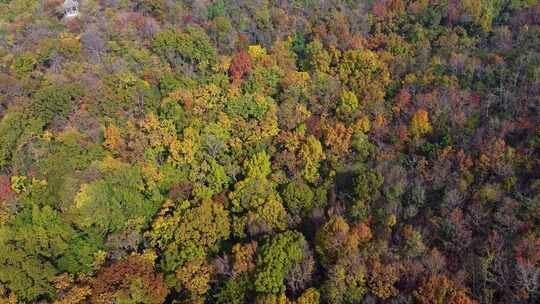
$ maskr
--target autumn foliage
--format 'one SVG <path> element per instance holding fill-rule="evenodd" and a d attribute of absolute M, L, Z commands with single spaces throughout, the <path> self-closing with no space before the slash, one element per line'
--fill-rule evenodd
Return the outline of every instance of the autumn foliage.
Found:
<path fill-rule="evenodd" d="M 165 284 L 163 274 L 156 273 L 152 262 L 143 256 L 132 256 L 124 260 L 119 261 L 103 269 L 97 273 L 96 278 L 92 284 L 92 294 L 90 299 L 92 303 L 113 303 L 119 301 L 132 301 L 148 303 L 163 303 L 169 291 Z"/>
<path fill-rule="evenodd" d="M 261 304 L 540 304 L 540 2 L 536 0 L 203 0 L 78 1 L 78 17 L 65 16 L 63 0 L 0 0 L 0 303 L 77 304 L 96 303 Z"/>
<path fill-rule="evenodd" d="M 252 67 L 251 63 L 251 59 L 249 55 L 246 50 L 241 50 L 234 56 L 230 64 L 229 73 L 233 81 L 234 82 L 238 82 L 250 72 Z"/>

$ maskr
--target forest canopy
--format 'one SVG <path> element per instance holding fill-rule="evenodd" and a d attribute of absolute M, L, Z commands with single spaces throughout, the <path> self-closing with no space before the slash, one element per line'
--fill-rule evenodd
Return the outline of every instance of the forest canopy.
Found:
<path fill-rule="evenodd" d="M 358 303 L 465 304 L 540 303 L 540 1 L 527 0 L 79 0 L 68 12 L 65 0 L 0 0 L 0 303 L 103 304 L 107 303 L 264 304 L 353 304 Z"/>

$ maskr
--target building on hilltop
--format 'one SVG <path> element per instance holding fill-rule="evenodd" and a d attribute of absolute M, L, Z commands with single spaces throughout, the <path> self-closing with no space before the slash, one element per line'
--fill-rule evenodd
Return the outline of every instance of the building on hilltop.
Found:
<path fill-rule="evenodd" d="M 79 15 L 79 1 L 77 0 L 65 0 L 63 5 L 64 13 L 64 17 L 68 18 L 75 17 Z"/>

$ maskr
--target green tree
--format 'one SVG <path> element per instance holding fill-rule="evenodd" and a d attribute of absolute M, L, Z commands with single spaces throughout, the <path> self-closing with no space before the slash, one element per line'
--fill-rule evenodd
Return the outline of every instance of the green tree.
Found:
<path fill-rule="evenodd" d="M 40 202 L 42 204 L 48 204 L 58 209 L 63 209 L 68 208 L 72 203 L 80 183 L 78 179 L 79 173 L 85 170 L 90 166 L 92 162 L 102 158 L 104 154 L 102 146 L 97 143 L 92 143 L 89 137 L 72 129 L 61 133 L 50 140 L 43 140 L 38 143 L 40 147 L 44 151 L 41 157 L 32 164 L 32 168 L 36 171 L 36 178 L 47 180 L 47 185 Z M 18 161 L 14 164 L 18 170 L 23 170 L 25 162 L 23 153 L 19 153 Z"/>
<path fill-rule="evenodd" d="M 19 299 L 23 302 L 33 302 L 39 297 L 47 297 L 52 298 L 54 294 L 54 289 L 51 284 L 50 281 L 58 272 L 50 262 L 46 261 L 42 261 L 39 257 L 29 254 L 23 249 L 16 247 L 10 243 L 9 232 L 4 229 L 0 229 L 0 282 L 16 294 Z"/>
<path fill-rule="evenodd" d="M 254 118 L 260 121 L 264 118 L 270 107 L 273 102 L 272 98 L 249 94 L 250 95 L 242 95 L 236 98 L 230 99 L 226 104 L 226 112 L 232 115 L 238 115 L 242 117 L 247 120 L 248 119 Z"/>
<path fill-rule="evenodd" d="M 75 237 L 69 240 L 68 247 L 58 259 L 57 258 L 56 264 L 59 270 L 66 271 L 73 274 L 83 273 L 86 274 L 92 274 L 95 270 L 95 258 L 97 253 L 104 248 L 104 241 L 102 236 L 82 233 L 78 233 Z"/>
<path fill-rule="evenodd" d="M 243 304 L 247 303 L 247 298 L 249 290 L 252 288 L 252 284 L 249 279 L 248 275 L 240 275 L 242 276 L 230 278 L 226 281 L 223 286 L 219 288 L 218 292 L 214 295 L 214 299 L 216 304 Z"/>
<path fill-rule="evenodd" d="M 146 186 L 140 167 L 113 161 L 112 168 L 102 168 L 103 178 L 83 185 L 75 197 L 75 201 L 70 211 L 73 217 L 74 224 L 82 230 L 103 235 L 119 232 L 134 225 L 140 229 L 146 227 L 149 222 L 158 210 L 162 202 L 161 196 L 156 189 L 151 189 Z"/>
<path fill-rule="evenodd" d="M 32 71 L 33 71 L 37 64 L 37 61 L 31 52 L 17 57 L 11 67 L 11 68 L 17 76 L 22 77 L 20 78 L 28 76 Z"/>
<path fill-rule="evenodd" d="M 152 46 L 154 50 L 162 59 L 166 60 L 174 67 L 178 67 L 182 65 L 186 65 L 194 68 L 199 71 L 204 71 L 216 62 L 216 51 L 212 45 L 209 38 L 201 27 L 188 26 L 185 32 L 172 29 L 165 30 L 157 34 L 153 42 Z"/>
<path fill-rule="evenodd" d="M 352 147 L 355 149 L 356 153 L 356 157 L 359 161 L 363 162 L 367 160 L 368 159 L 370 155 L 372 155 L 376 148 L 375 147 L 369 140 L 368 136 L 365 133 L 358 131 L 353 134 L 352 143 Z"/>
<path fill-rule="evenodd" d="M 0 227 L 0 282 L 4 284 L 18 296 L 21 300 L 31 302 L 42 296 L 53 298 L 54 290 L 50 282 L 52 278 L 58 271 L 54 264 L 55 260 L 61 257 L 69 248 L 69 242 L 75 235 L 73 228 L 61 220 L 57 212 L 48 206 L 42 207 L 35 205 L 24 209 L 8 223 Z"/>
<path fill-rule="evenodd" d="M 255 281 L 255 291 L 263 293 L 270 293 L 279 294 L 285 292 L 285 287 L 284 280 L 287 273 L 295 262 L 300 261 L 304 255 L 304 247 L 307 245 L 303 235 L 295 231 L 289 231 L 275 235 L 270 239 L 266 240 L 260 249 L 260 253 L 257 258 Z"/>
<path fill-rule="evenodd" d="M 376 199 L 380 196 L 379 188 L 383 185 L 384 177 L 377 171 L 368 169 L 366 170 L 362 170 L 357 176 L 354 181 L 354 190 L 356 195 L 359 200 L 366 201 L 372 201 Z"/>
<path fill-rule="evenodd" d="M 315 204 L 315 195 L 312 190 L 308 185 L 301 181 L 294 181 L 287 184 L 282 192 L 282 196 L 286 206 L 293 214 L 301 215 L 308 211 L 312 209 Z"/>
<path fill-rule="evenodd" d="M 189 260 L 193 260 L 217 252 L 218 250 L 219 241 L 227 239 L 230 233 L 230 226 L 229 213 L 221 204 L 208 200 L 204 200 L 200 205 L 190 206 L 190 202 L 184 201 L 177 206 L 171 205 L 165 205 L 152 225 L 152 229 L 148 234 L 151 244 L 163 252 L 163 259 L 161 263 L 161 268 L 167 272 L 171 272 Z"/>
<path fill-rule="evenodd" d="M 25 130 L 26 124 L 26 117 L 20 112 L 9 112 L 0 120 L 0 170 L 4 169 L 11 164 L 11 161 L 16 150 L 17 143 L 18 143 Z"/>
<path fill-rule="evenodd" d="M 217 0 L 210 4 L 207 9 L 208 13 L 208 19 L 211 20 L 217 17 L 222 16 L 224 15 L 225 11 L 225 4 L 224 0 Z"/>
<path fill-rule="evenodd" d="M 275 182 L 271 181 L 268 176 L 271 172 L 270 164 L 270 158 L 266 152 L 259 152 L 244 163 L 244 170 L 246 173 L 246 178 L 236 183 L 234 191 L 229 193 L 229 197 L 231 201 L 231 210 L 237 215 L 237 222 L 240 227 L 235 227 L 235 233 L 239 235 L 243 235 L 247 225 L 258 226 L 264 227 L 264 230 L 276 230 L 280 231 L 285 229 L 288 223 L 287 214 L 276 188 Z"/>
<path fill-rule="evenodd" d="M 44 87 L 35 93 L 31 110 L 34 117 L 41 119 L 43 123 L 47 124 L 54 120 L 60 119 L 61 120 L 66 119 L 68 115 L 72 111 L 76 101 L 82 94 L 81 88 L 75 84 L 55 84 Z"/>

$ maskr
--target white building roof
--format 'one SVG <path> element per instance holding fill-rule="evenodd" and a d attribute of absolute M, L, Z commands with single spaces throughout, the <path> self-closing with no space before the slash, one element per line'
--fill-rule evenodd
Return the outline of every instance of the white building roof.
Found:
<path fill-rule="evenodd" d="M 77 16 L 79 12 L 78 13 L 79 5 L 79 1 L 75 0 L 65 0 L 63 6 L 64 12 L 64 16 L 67 17 L 73 17 Z"/>
<path fill-rule="evenodd" d="M 63 6 L 66 10 L 66 8 L 70 8 L 74 7 L 78 8 L 79 4 L 79 1 L 75 0 L 65 0 Z"/>

